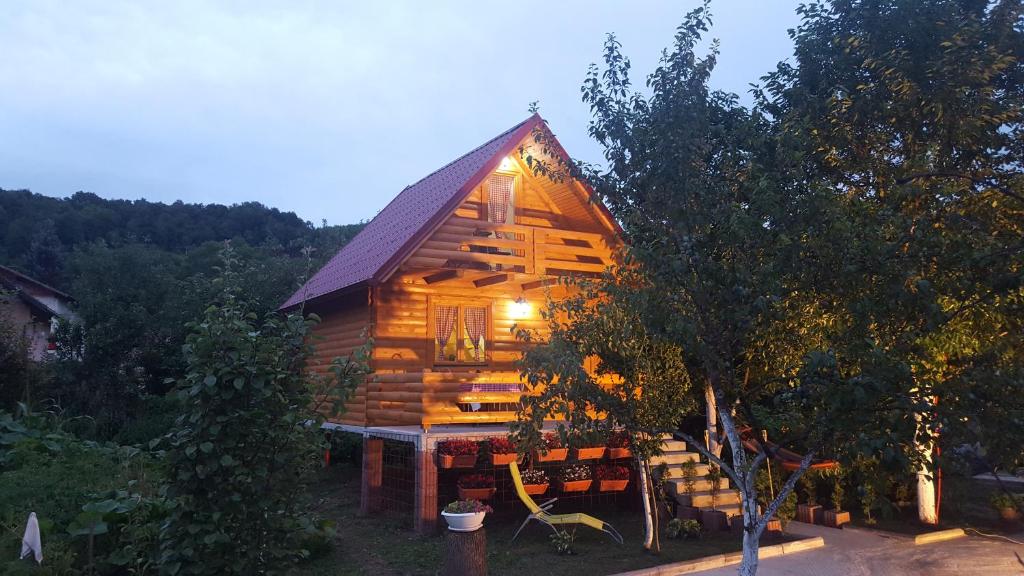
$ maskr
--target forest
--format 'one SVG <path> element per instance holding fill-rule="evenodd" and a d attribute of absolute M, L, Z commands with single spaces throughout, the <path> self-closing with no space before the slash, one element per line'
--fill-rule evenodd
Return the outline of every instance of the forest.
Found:
<path fill-rule="evenodd" d="M 22 365 L 15 355 L 4 355 L 9 364 L 0 366 L 0 400 L 3 409 L 12 409 L 17 402 L 36 403 L 45 399 L 70 418 L 79 417 L 76 432 L 92 438 L 132 443 L 143 442 L 166 431 L 175 410 L 167 407 L 168 380 L 179 376 L 185 367 L 181 349 L 187 333 L 186 323 L 198 318 L 213 299 L 213 280 L 218 276 L 225 244 L 230 243 L 252 311 L 260 315 L 272 310 L 362 228 L 361 224 L 315 226 L 293 214 L 252 202 L 235 205 L 172 203 L 107 199 L 83 191 L 66 198 L 55 198 L 23 190 L 0 190 L 0 263 L 66 292 L 76 299 L 79 323 L 61 327 L 58 359 L 43 366 Z M 70 360 L 71 350 L 89 350 L 80 360 Z"/>

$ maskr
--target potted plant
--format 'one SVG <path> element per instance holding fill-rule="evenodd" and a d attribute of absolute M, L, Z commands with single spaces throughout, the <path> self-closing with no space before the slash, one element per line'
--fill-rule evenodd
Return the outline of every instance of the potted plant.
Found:
<path fill-rule="evenodd" d="M 489 439 L 488 443 L 493 466 L 500 466 L 509 464 L 517 459 L 517 453 L 515 445 L 509 437 L 496 437 Z"/>
<path fill-rule="evenodd" d="M 628 467 L 620 465 L 603 464 L 596 467 L 596 475 L 598 482 L 598 489 L 602 492 L 616 492 L 625 490 L 629 483 L 630 471 Z"/>
<path fill-rule="evenodd" d="M 522 472 L 521 477 L 526 493 L 532 495 L 543 495 L 549 489 L 549 479 L 546 473 L 539 469 L 530 469 Z"/>
<path fill-rule="evenodd" d="M 684 520 L 690 519 L 698 521 L 701 517 L 701 510 L 693 505 L 694 499 L 696 494 L 697 476 L 697 461 L 693 460 L 689 460 L 679 465 L 681 476 L 683 492 L 687 498 L 688 505 L 683 505 L 677 506 L 676 511 L 677 518 Z"/>
<path fill-rule="evenodd" d="M 577 434 L 572 437 L 570 442 L 573 446 L 574 457 L 577 461 L 592 460 L 597 460 L 602 458 L 605 452 L 606 448 L 604 441 L 597 432 L 583 432 Z"/>
<path fill-rule="evenodd" d="M 1020 521 L 1021 517 L 1020 508 L 1022 504 L 1022 497 L 1006 492 L 999 491 L 993 494 L 990 500 L 992 506 L 999 514 L 1001 519 L 1004 523 L 1012 525 Z"/>
<path fill-rule="evenodd" d="M 565 448 L 560 435 L 554 432 L 547 432 L 542 438 L 542 444 L 541 449 L 536 452 L 534 456 L 536 462 L 553 462 L 566 460 L 569 450 Z"/>
<path fill-rule="evenodd" d="M 470 532 L 479 529 L 482 525 L 485 514 L 492 511 L 491 507 L 477 500 L 459 500 L 448 504 L 442 511 L 442 515 L 445 519 L 448 525 L 449 530 L 457 532 Z"/>
<path fill-rule="evenodd" d="M 817 500 L 817 481 L 815 475 L 811 470 L 807 470 L 799 481 L 805 495 L 806 502 L 797 506 L 797 519 L 802 522 L 810 524 L 821 523 L 823 516 L 823 509 Z"/>
<path fill-rule="evenodd" d="M 480 474 L 468 474 L 460 477 L 457 482 L 460 500 L 486 500 L 492 497 L 496 490 L 494 477 L 490 475 Z"/>
<path fill-rule="evenodd" d="M 845 492 L 845 488 L 843 485 L 843 475 L 840 470 L 836 470 L 834 480 L 832 494 L 832 501 L 833 509 L 826 510 L 824 513 L 825 524 L 830 527 L 841 528 L 843 524 L 849 523 L 851 519 L 850 513 L 842 510 L 842 503 Z"/>
<path fill-rule="evenodd" d="M 558 481 L 559 489 L 563 492 L 584 492 L 588 490 L 592 483 L 592 476 L 590 467 L 583 464 L 572 464 L 562 469 L 559 474 Z"/>
<path fill-rule="evenodd" d="M 607 441 L 607 454 L 609 459 L 622 459 L 632 457 L 630 436 L 626 431 L 623 430 L 612 433 Z"/>
<path fill-rule="evenodd" d="M 711 510 L 701 510 L 701 522 L 707 531 L 720 531 L 728 528 L 728 519 L 725 512 L 717 510 L 717 500 L 721 487 L 722 472 L 718 466 L 714 464 L 710 464 L 709 469 L 705 477 L 710 484 L 709 489 L 711 500 Z"/>
<path fill-rule="evenodd" d="M 438 442 L 437 447 L 439 462 L 439 467 L 444 469 L 461 468 L 473 468 L 476 463 L 479 446 L 477 442 L 465 439 L 449 439 Z"/>

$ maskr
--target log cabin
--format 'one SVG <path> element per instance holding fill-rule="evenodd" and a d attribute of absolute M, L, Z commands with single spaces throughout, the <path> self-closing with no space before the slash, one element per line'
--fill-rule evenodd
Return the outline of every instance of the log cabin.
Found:
<path fill-rule="evenodd" d="M 606 208 L 594 201 L 588 187 L 575 180 L 556 181 L 533 173 L 524 162 L 521 149 L 536 148 L 535 131 L 547 133 L 547 153 L 566 154 L 536 113 L 401 191 L 366 227 L 281 306 L 318 314 L 323 321 L 315 328 L 316 352 L 314 370 L 325 371 L 333 358 L 348 355 L 372 336 L 371 377 L 358 388 L 342 416 L 328 425 L 364 436 L 362 504 L 364 512 L 374 511 L 381 482 L 381 440 L 408 442 L 415 446 L 415 527 L 430 531 L 437 520 L 437 476 L 433 452 L 437 439 L 456 437 L 480 438 L 506 433 L 524 388 L 514 364 L 523 352 L 512 327 L 546 330 L 539 313 L 547 298 L 563 298 L 568 288 L 556 280 L 563 275 L 596 275 L 612 264 L 621 231 Z"/>

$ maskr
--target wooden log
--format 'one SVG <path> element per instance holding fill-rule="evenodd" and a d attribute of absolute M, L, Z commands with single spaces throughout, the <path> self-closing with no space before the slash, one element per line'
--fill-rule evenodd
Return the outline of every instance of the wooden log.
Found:
<path fill-rule="evenodd" d="M 442 576 L 486 576 L 487 572 L 486 533 L 484 527 L 472 532 L 459 532 L 447 531 L 444 564 L 441 572 Z"/>

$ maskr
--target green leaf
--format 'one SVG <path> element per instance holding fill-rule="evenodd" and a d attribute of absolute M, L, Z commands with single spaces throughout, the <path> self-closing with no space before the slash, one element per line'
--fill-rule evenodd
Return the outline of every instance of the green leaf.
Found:
<path fill-rule="evenodd" d="M 202 442 L 199 447 L 204 453 L 209 453 L 213 451 L 214 445 L 210 442 Z"/>

